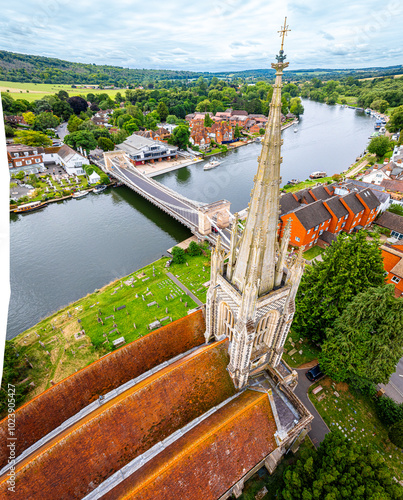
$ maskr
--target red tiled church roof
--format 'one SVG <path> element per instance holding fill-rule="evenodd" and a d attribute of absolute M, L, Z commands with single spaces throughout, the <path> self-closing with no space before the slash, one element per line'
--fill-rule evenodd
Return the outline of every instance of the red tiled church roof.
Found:
<path fill-rule="evenodd" d="M 159 329 L 111 353 L 60 382 L 39 395 L 18 409 L 15 414 L 16 425 L 18 429 L 18 439 L 16 443 L 16 457 L 26 449 L 102 395 L 164 362 L 192 348 L 204 343 L 205 324 L 202 311 L 198 311 Z M 7 419 L 0 421 L 0 468 L 6 464 L 9 453 L 7 446 Z"/>
<path fill-rule="evenodd" d="M 277 447 L 274 437 L 276 426 L 267 394 L 248 390 L 203 421 L 151 460 L 104 496 L 103 500 L 121 500 L 125 499 L 148 500 L 160 499 L 169 500 L 214 500 L 220 497 L 236 482 Z"/>

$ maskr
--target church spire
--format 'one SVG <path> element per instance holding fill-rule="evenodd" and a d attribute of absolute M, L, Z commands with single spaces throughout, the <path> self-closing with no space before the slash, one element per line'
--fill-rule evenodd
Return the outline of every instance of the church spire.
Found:
<path fill-rule="evenodd" d="M 246 287 L 254 255 L 253 244 L 260 233 L 260 247 L 258 267 L 259 273 L 258 279 L 260 283 L 259 290 L 259 297 L 273 289 L 275 285 L 276 263 L 277 233 L 279 208 L 280 166 L 282 161 L 281 154 L 281 146 L 282 142 L 281 135 L 281 93 L 283 69 L 287 67 L 289 63 L 285 61 L 286 57 L 283 50 L 284 38 L 289 30 L 285 19 L 284 25 L 279 32 L 282 39 L 280 53 L 276 56 L 277 62 L 271 65 L 276 71 L 276 76 L 268 120 L 262 145 L 262 150 L 258 160 L 258 170 L 254 180 L 254 186 L 243 236 L 240 246 L 232 277 L 232 281 L 242 292 Z"/>

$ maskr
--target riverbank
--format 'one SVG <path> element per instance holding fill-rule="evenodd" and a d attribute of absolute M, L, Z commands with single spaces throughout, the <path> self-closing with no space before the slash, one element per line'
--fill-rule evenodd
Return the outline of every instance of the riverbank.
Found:
<path fill-rule="evenodd" d="M 16 379 L 15 384 L 23 383 L 27 385 L 29 391 L 22 403 L 26 402 L 56 383 L 121 345 L 134 341 L 152 330 L 183 317 L 205 300 L 210 273 L 210 251 L 204 247 L 204 255 L 191 257 L 186 253 L 186 262 L 182 264 L 173 264 L 166 268 L 168 257 L 164 257 L 122 278 L 116 280 L 59 310 L 17 336 L 11 341 L 19 355 L 14 363 L 22 362 L 30 367 L 29 372 L 24 381 Z M 192 295 L 197 301 L 192 300 Z"/>
<path fill-rule="evenodd" d="M 154 164 L 148 163 L 144 165 L 138 165 L 136 168 L 148 177 L 154 177 L 166 173 L 180 169 L 194 164 L 199 163 L 204 160 L 197 158 L 192 158 L 190 159 L 163 161 Z"/>

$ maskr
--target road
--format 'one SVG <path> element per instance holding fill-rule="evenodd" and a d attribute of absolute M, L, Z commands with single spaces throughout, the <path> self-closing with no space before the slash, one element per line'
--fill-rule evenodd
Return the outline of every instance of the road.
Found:
<path fill-rule="evenodd" d="M 60 124 L 56 129 L 58 135 L 61 140 L 64 140 L 64 137 L 69 133 L 67 129 L 67 122 L 64 122 Z"/>
<path fill-rule="evenodd" d="M 396 367 L 396 371 L 391 375 L 389 382 L 387 385 L 380 384 L 379 386 L 385 390 L 386 395 L 392 398 L 398 403 L 403 403 L 403 359 L 402 357 Z"/>
<path fill-rule="evenodd" d="M 296 395 L 306 407 L 309 411 L 314 417 L 314 418 L 311 424 L 312 429 L 309 433 L 309 437 L 316 448 L 323 440 L 326 434 L 327 434 L 331 431 L 327 426 L 318 412 L 310 400 L 308 396 L 307 392 L 312 382 L 309 381 L 305 375 L 305 373 L 308 369 L 295 369 L 298 373 L 298 384 L 294 392 Z"/>

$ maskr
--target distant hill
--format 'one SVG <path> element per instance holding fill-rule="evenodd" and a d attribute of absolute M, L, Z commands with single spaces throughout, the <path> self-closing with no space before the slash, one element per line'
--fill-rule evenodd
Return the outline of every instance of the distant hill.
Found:
<path fill-rule="evenodd" d="M 215 72 L 197 72 L 178 70 L 168 70 L 134 69 L 105 65 L 86 64 L 66 61 L 54 58 L 0 51 L 0 81 L 58 84 L 80 84 L 113 85 L 117 87 L 135 86 L 154 82 L 196 79 L 200 76 L 209 79 L 215 76 L 227 80 L 239 78 L 252 81 L 274 79 L 274 69 L 260 69 L 239 71 Z M 386 67 L 374 67 L 362 69 L 306 69 L 285 71 L 286 79 L 299 80 L 316 77 L 326 80 L 352 76 L 356 78 L 367 78 L 399 74 L 403 74 L 403 65 Z"/>

